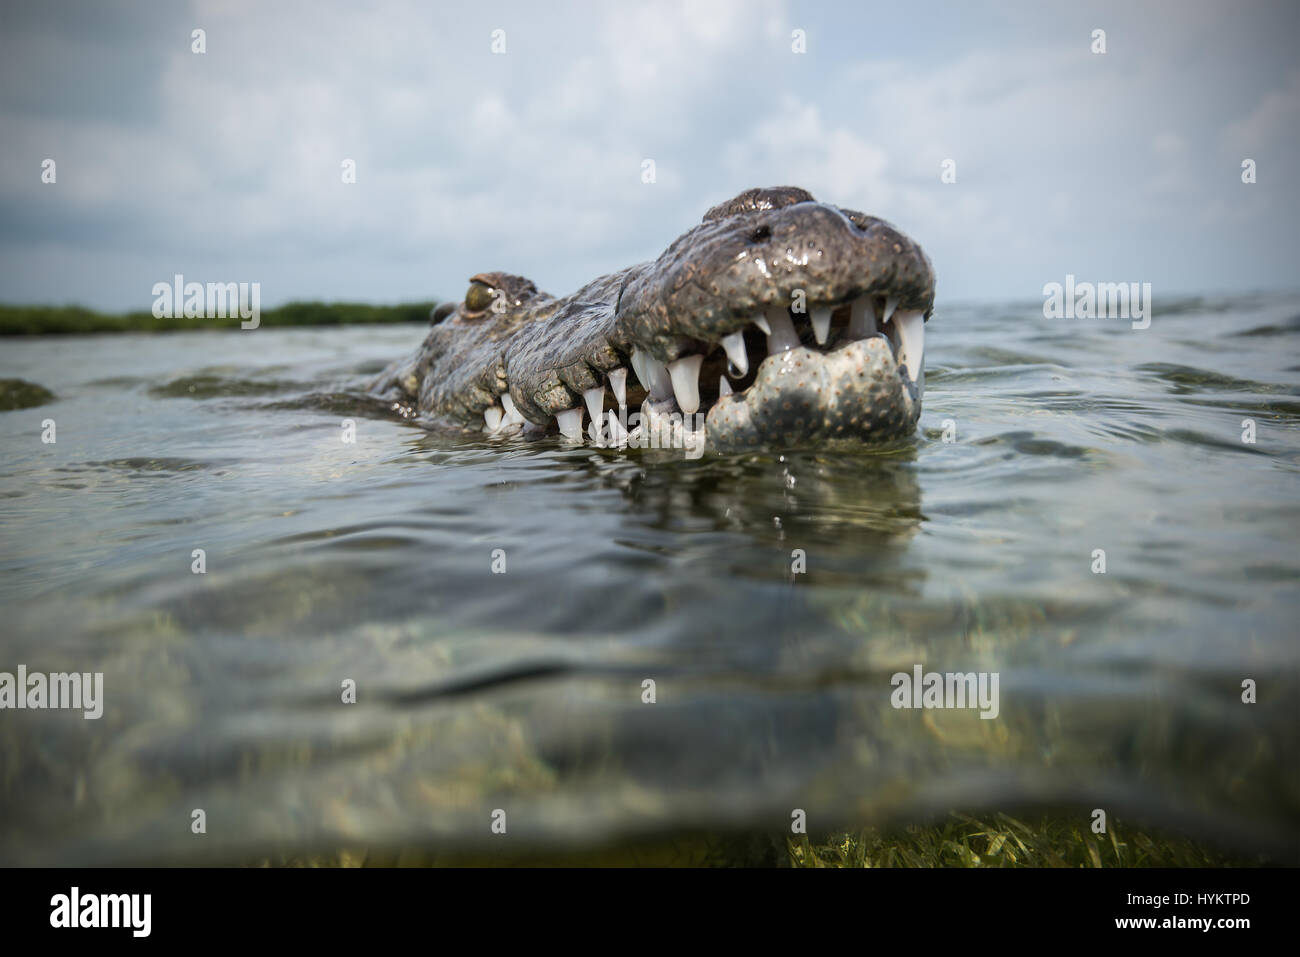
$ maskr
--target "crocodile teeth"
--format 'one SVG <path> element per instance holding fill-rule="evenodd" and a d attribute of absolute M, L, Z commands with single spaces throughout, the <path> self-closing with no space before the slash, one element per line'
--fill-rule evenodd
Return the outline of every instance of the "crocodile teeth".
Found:
<path fill-rule="evenodd" d="M 888 296 L 884 305 L 884 309 L 880 319 L 881 325 L 889 321 L 897 306 L 898 300 L 898 296 Z"/>
<path fill-rule="evenodd" d="M 673 394 L 672 380 L 665 365 L 647 353 L 640 350 L 633 350 L 631 361 L 640 381 L 650 396 L 656 399 L 667 398 Z"/>
<path fill-rule="evenodd" d="M 594 422 L 599 421 L 603 409 L 604 401 L 604 386 L 600 385 L 583 391 L 583 396 L 590 418 Z"/>
<path fill-rule="evenodd" d="M 643 354 L 638 350 L 633 350 L 630 356 L 630 360 L 637 382 L 641 384 L 643 388 L 648 388 L 642 357 Z"/>
<path fill-rule="evenodd" d="M 873 336 L 877 330 L 874 311 L 869 296 L 861 296 L 851 302 L 848 336 L 852 339 L 864 339 Z"/>
<path fill-rule="evenodd" d="M 628 438 L 628 433 L 623 427 L 619 419 L 615 414 L 613 410 L 609 410 L 607 414 L 609 429 L 610 440 L 612 445 L 622 446 L 627 444 Z"/>
<path fill-rule="evenodd" d="M 733 390 L 725 376 L 720 376 L 719 383 L 719 398 L 733 393 Z"/>
<path fill-rule="evenodd" d="M 743 331 L 738 331 L 723 337 L 722 344 L 731 366 L 735 371 L 736 377 L 743 378 L 748 372 L 749 366 L 747 353 L 743 338 Z"/>
<path fill-rule="evenodd" d="M 620 367 L 612 370 L 608 374 L 608 381 L 614 393 L 617 402 L 620 407 L 626 407 L 626 392 L 627 368 Z"/>
<path fill-rule="evenodd" d="M 682 357 L 669 364 L 668 369 L 671 378 L 674 394 L 678 405 L 682 411 L 688 414 L 696 412 L 700 406 L 699 389 L 699 373 L 703 358 L 701 354 Z"/>
<path fill-rule="evenodd" d="M 555 417 L 561 434 L 570 441 L 581 442 L 582 438 L 582 408 L 576 408 L 556 413 Z"/>
<path fill-rule="evenodd" d="M 924 321 L 922 311 L 918 310 L 898 311 L 894 317 L 894 324 L 897 331 L 899 344 L 897 360 L 906 368 L 909 378 L 920 387 L 922 386 L 924 346 Z"/>
<path fill-rule="evenodd" d="M 832 311 L 830 307 L 815 307 L 811 309 L 810 319 L 817 344 L 824 344 L 828 338 Z"/>
<path fill-rule="evenodd" d="M 502 428 L 515 425 L 523 425 L 525 421 L 524 417 L 519 413 L 512 398 L 509 393 L 503 393 L 500 397 L 501 404 L 504 410 L 504 415 L 500 424 Z"/>
<path fill-rule="evenodd" d="M 767 319 L 771 330 L 768 335 L 768 356 L 800 346 L 799 337 L 795 331 L 788 311 L 784 308 L 772 308 L 767 311 Z"/>
<path fill-rule="evenodd" d="M 484 408 L 485 427 L 485 431 L 489 433 L 496 432 L 501 426 L 504 414 L 503 410 L 495 404 Z"/>
<path fill-rule="evenodd" d="M 765 335 L 771 335 L 772 330 L 767 320 L 762 314 L 758 314 L 751 319 Z"/>
<path fill-rule="evenodd" d="M 587 434 L 593 445 L 600 447 L 604 445 L 600 420 L 599 416 L 588 423 Z"/>

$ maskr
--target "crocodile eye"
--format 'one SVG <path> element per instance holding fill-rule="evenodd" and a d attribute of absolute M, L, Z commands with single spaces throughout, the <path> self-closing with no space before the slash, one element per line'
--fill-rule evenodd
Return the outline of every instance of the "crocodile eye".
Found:
<path fill-rule="evenodd" d="M 465 304 L 468 311 L 477 313 L 486 310 L 492 305 L 496 295 L 495 290 L 482 282 L 472 282 L 465 296 Z"/>

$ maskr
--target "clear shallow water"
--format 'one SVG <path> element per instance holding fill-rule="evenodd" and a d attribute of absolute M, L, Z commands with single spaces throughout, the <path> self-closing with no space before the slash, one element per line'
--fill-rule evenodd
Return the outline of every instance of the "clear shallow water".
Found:
<path fill-rule="evenodd" d="M 502 847 L 581 848 L 692 829 L 787 828 L 793 807 L 808 811 L 810 829 L 926 819 L 947 809 L 1104 808 L 1122 820 L 1295 859 L 1300 833 L 1299 531 L 1300 296 L 1159 303 L 1150 330 L 1110 321 L 1045 321 L 1038 306 L 941 307 L 929 327 L 925 411 L 916 443 L 884 452 L 755 454 L 702 458 L 435 435 L 383 418 L 348 393 L 422 338 L 416 327 L 4 340 L 0 372 L 49 386 L 57 403 L 0 415 L 0 671 L 103 671 L 105 708 L 98 722 L 74 712 L 0 711 L 0 862 L 13 863 L 203 862 L 364 846 L 483 853 Z M 927 671 L 999 672 L 1000 714 L 891 708 L 891 675 L 921 663 Z M 495 808 L 507 811 L 508 838 L 489 832 Z M 1258 704 L 1240 703 L 1242 679 L 1258 681 Z M 42 419 L 56 419 L 57 444 L 40 443 Z M 207 834 L 191 834 L 192 809 L 207 811 Z M 207 574 L 191 574 L 193 549 L 206 550 Z M 340 441 L 342 418 L 356 419 L 356 443 Z M 1240 441 L 1245 417 L 1257 421 L 1257 444 Z M 657 704 L 641 703 L 643 679 L 656 680 Z M 1106 550 L 1107 574 L 1091 573 L 1095 548 Z M 355 679 L 357 703 L 342 704 L 340 685 Z M 793 549 L 806 552 L 807 573 L 791 573 Z M 506 574 L 491 573 L 493 549 L 505 550 Z"/>

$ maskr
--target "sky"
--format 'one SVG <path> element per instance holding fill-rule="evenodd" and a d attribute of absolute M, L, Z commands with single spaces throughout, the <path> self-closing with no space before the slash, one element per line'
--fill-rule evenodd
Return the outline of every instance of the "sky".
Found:
<path fill-rule="evenodd" d="M 934 261 L 939 301 L 1038 300 L 1049 281 L 1151 282 L 1154 296 L 1296 288 L 1299 241 L 1300 5 L 1292 2 L 1034 3 L 717 0 L 642 3 L 338 2 L 82 2 L 7 0 L 0 6 L 0 302 L 78 303 L 105 310 L 149 309 L 157 281 L 259 282 L 264 307 L 300 298 L 394 302 L 461 297 L 469 275 L 494 269 L 524 275 L 559 296 L 605 273 L 655 257 L 713 205 L 751 186 L 802 185 L 819 199 L 886 218 L 917 240 Z M 1242 183 L 1242 160 L 1255 160 L 1256 183 Z M 1096 29 L 1105 30 L 1106 53 L 1092 52 Z M 206 52 L 194 53 L 193 30 L 203 29 Z M 355 182 L 344 183 L 344 161 L 355 162 Z M 50 158 L 55 182 L 41 181 Z"/>

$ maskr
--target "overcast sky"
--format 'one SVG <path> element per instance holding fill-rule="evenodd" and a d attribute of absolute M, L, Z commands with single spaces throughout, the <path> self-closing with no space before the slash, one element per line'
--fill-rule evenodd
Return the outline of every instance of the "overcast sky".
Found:
<path fill-rule="evenodd" d="M 104 309 L 149 308 L 152 285 L 182 272 L 188 281 L 260 281 L 264 306 L 302 297 L 386 302 L 460 296 L 471 273 L 496 269 L 524 274 L 558 296 L 605 272 L 654 257 L 710 206 L 752 185 L 800 184 L 819 198 L 888 218 L 924 245 L 937 268 L 939 299 L 1040 299 L 1043 284 L 1065 278 L 1151 282 L 1156 302 L 1162 294 L 1296 287 L 1300 200 L 1296 179 L 1300 134 L 1300 3 L 909 3 L 692 0 L 684 3 L 286 2 L 4 2 L 0 19 L 0 302 L 78 302 Z M 1256 160 L 1258 183 L 1241 183 L 1242 159 Z M 56 160 L 57 183 L 40 182 L 44 159 Z M 1106 30 L 1106 54 L 1090 52 L 1095 28 Z M 191 52 L 193 29 L 206 31 L 206 54 Z M 343 160 L 355 159 L 357 183 L 342 183 Z M 805 30 L 807 53 L 791 52 L 794 29 Z M 940 182 L 944 160 L 955 160 L 956 183 Z M 654 159 L 657 182 L 642 183 L 643 160 Z M 491 52 L 495 29 L 505 31 L 505 54 Z"/>

